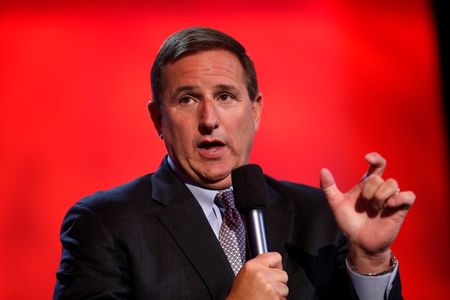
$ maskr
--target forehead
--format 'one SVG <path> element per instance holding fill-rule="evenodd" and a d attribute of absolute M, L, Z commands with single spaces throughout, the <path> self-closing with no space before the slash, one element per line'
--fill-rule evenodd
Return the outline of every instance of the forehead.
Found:
<path fill-rule="evenodd" d="M 162 75 L 165 89 L 177 88 L 181 84 L 203 84 L 220 81 L 224 84 L 232 84 L 238 86 L 245 86 L 243 68 L 237 56 L 226 50 L 208 50 L 187 55 L 173 62 L 167 64 L 163 69 Z"/>

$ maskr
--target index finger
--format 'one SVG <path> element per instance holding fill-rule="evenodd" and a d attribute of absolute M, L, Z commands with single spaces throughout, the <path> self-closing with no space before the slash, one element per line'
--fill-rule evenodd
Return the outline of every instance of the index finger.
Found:
<path fill-rule="evenodd" d="M 369 164 L 368 170 L 366 172 L 362 178 L 362 180 L 363 180 L 372 174 L 375 174 L 381 176 L 386 168 L 387 162 L 381 155 L 376 152 L 373 152 L 366 154 L 365 159 Z"/>
<path fill-rule="evenodd" d="M 263 265 L 270 268 L 282 269 L 282 256 L 277 252 L 267 252 L 269 253 L 264 253 L 257 256 L 256 259 L 258 259 L 262 265 Z"/>

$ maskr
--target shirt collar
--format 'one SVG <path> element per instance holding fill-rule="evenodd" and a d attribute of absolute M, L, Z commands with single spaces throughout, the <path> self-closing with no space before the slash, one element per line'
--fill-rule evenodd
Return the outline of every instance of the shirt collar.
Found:
<path fill-rule="evenodd" d="M 191 192 L 200 205 L 205 215 L 208 216 L 213 210 L 214 201 L 217 194 L 220 190 L 216 190 L 208 189 L 202 187 L 194 184 L 191 180 L 187 180 L 185 177 L 187 176 L 181 176 L 180 172 L 178 172 L 172 160 L 168 154 L 167 159 L 169 165 L 175 173 L 179 175 L 186 186 Z"/>
<path fill-rule="evenodd" d="M 216 196 L 218 192 L 217 190 L 213 190 L 207 189 L 187 183 L 185 183 L 186 187 L 189 189 L 196 199 L 202 208 L 205 215 L 208 216 L 213 210 L 214 201 Z"/>

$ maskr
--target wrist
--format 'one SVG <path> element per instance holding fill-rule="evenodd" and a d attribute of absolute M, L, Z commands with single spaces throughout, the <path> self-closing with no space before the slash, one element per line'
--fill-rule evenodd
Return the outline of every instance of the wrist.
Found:
<path fill-rule="evenodd" d="M 354 272 L 364 276 L 378 276 L 393 272 L 396 267 L 398 262 L 395 256 L 391 250 L 386 253 L 366 256 L 350 255 L 347 258 L 347 266 Z"/>
<path fill-rule="evenodd" d="M 382 272 L 388 268 L 390 264 L 391 254 L 391 250 L 388 248 L 382 251 L 378 252 L 374 252 L 368 251 L 356 245 L 349 243 L 349 252 L 347 258 L 354 271 L 360 273 L 378 273 Z"/>

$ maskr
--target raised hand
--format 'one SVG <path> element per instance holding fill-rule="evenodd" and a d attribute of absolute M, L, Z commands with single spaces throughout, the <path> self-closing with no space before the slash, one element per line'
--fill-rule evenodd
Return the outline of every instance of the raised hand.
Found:
<path fill-rule="evenodd" d="M 390 247 L 397 236 L 403 221 L 409 209 L 416 199 L 412 191 L 400 191 L 397 181 L 392 178 L 385 180 L 381 177 L 386 167 L 386 160 L 377 153 L 370 153 L 365 156 L 365 160 L 369 163 L 369 168 L 360 181 L 351 189 L 344 193 L 339 190 L 333 176 L 329 170 L 324 168 L 320 173 L 321 186 L 326 196 L 337 223 L 349 241 L 349 259 L 358 272 L 365 272 L 375 273 L 380 272 L 388 267 L 390 260 Z"/>

